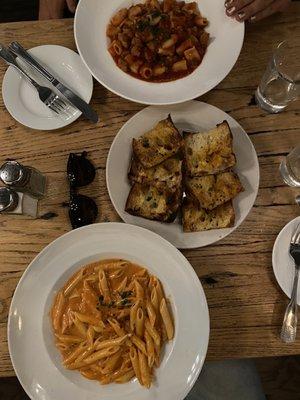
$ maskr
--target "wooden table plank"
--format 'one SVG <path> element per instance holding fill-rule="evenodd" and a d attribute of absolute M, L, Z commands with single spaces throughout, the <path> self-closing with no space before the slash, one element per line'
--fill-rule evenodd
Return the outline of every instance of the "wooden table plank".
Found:
<path fill-rule="evenodd" d="M 244 47 L 239 59 L 229 76 L 214 90 L 205 95 L 201 99 L 222 109 L 239 121 L 249 134 L 259 156 L 261 179 L 259 193 L 254 207 L 246 220 L 233 234 L 216 244 L 201 249 L 184 251 L 202 282 L 208 301 L 211 319 L 211 335 L 207 359 L 258 357 L 300 353 L 300 338 L 291 347 L 280 342 L 278 336 L 286 301 L 272 274 L 271 253 L 274 241 L 281 228 L 290 220 L 299 214 L 299 209 L 293 202 L 300 189 L 286 187 L 282 182 L 278 169 L 281 160 L 300 140 L 299 102 L 292 103 L 286 111 L 278 115 L 267 114 L 253 104 L 253 94 L 275 44 L 286 38 L 293 41 L 295 50 L 295 63 L 300 63 L 300 4 L 293 3 L 289 12 L 247 27 Z M 28 129 L 15 122 L 5 110 L 2 99 L 0 99 L 0 136 L 1 142 L 0 163 L 9 157 L 34 166 L 46 174 L 48 179 L 47 197 L 40 202 L 39 213 L 41 218 L 33 220 L 26 217 L 0 216 L 0 253 L 0 376 L 11 376 L 13 371 L 8 354 L 6 334 L 7 315 L 12 294 L 23 271 L 36 254 L 52 241 L 70 229 L 66 209 L 61 205 L 69 198 L 65 175 L 66 163 L 69 152 L 87 150 L 91 159 L 97 167 L 97 178 L 88 188 L 81 191 L 95 198 L 100 210 L 100 221 L 119 221 L 109 199 L 105 182 L 105 167 L 107 154 L 115 134 L 126 121 L 144 106 L 121 99 L 96 83 L 92 103 L 101 116 L 101 122 L 95 127 L 81 118 L 74 124 L 55 132 L 39 132 Z M 0 42 L 7 43 L 18 38 L 27 47 L 43 44 L 59 44 L 75 49 L 71 19 L 70 20 L 0 24 Z M 0 68 L 1 81 L 6 68 L 1 63 Z"/>

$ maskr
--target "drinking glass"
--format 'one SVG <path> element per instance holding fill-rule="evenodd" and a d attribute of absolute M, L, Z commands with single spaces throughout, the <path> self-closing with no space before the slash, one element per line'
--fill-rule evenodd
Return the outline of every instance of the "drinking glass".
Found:
<path fill-rule="evenodd" d="M 295 100 L 299 97 L 300 85 L 300 65 L 295 64 L 298 47 L 286 41 L 282 41 L 277 47 L 271 59 L 259 85 L 256 91 L 255 95 L 257 103 L 261 108 L 271 113 L 277 113 L 283 111 L 290 102 Z"/>
<path fill-rule="evenodd" d="M 300 146 L 295 147 L 282 162 L 280 166 L 280 170 L 282 177 L 284 181 L 287 185 L 296 187 L 300 187 Z"/>

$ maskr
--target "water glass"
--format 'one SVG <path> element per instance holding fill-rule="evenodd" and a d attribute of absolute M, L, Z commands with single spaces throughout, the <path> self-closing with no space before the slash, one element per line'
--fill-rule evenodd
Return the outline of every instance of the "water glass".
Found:
<path fill-rule="evenodd" d="M 298 50 L 297 46 L 293 45 L 287 41 L 282 41 L 277 47 L 273 55 L 258 87 L 255 94 L 257 104 L 263 109 L 271 113 L 277 113 L 283 111 L 291 101 L 297 100 L 299 98 L 300 84 L 300 65 L 295 65 L 296 55 Z"/>
<path fill-rule="evenodd" d="M 280 170 L 282 177 L 284 181 L 287 185 L 296 187 L 300 187 L 300 146 L 295 147 L 282 162 L 280 166 Z"/>

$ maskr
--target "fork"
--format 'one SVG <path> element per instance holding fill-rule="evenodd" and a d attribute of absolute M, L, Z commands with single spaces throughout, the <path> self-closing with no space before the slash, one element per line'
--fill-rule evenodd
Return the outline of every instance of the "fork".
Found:
<path fill-rule="evenodd" d="M 297 324 L 297 293 L 299 276 L 300 262 L 300 225 L 299 223 L 291 239 L 289 252 L 295 263 L 295 270 L 293 286 L 292 290 L 291 299 L 286 309 L 285 313 L 281 332 L 280 336 L 283 341 L 287 343 L 293 342 L 296 340 Z"/>
<path fill-rule="evenodd" d="M 38 93 L 40 100 L 50 109 L 57 114 L 63 113 L 67 113 L 66 109 L 67 109 L 68 105 L 55 93 L 49 88 L 40 85 L 33 79 L 29 75 L 26 71 L 21 68 L 15 59 L 14 55 L 4 46 L 0 43 L 0 57 L 9 65 L 13 67 L 28 81 L 35 87 Z"/>

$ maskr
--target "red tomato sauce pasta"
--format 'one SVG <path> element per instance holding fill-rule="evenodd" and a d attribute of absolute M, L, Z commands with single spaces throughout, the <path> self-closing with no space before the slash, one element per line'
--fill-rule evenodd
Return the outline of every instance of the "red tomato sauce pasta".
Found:
<path fill-rule="evenodd" d="M 144 3 L 138 4 L 119 10 L 112 18 L 107 28 L 107 36 L 110 41 L 108 49 L 118 67 L 127 73 L 137 78 L 151 82 L 165 82 L 179 79 L 192 73 L 201 63 L 208 47 L 209 35 L 205 28 L 208 24 L 207 19 L 202 16 L 196 2 L 186 3 L 185 1 L 167 0 L 160 2 L 156 0 L 148 0 Z"/>
<path fill-rule="evenodd" d="M 161 284 L 159 280 L 144 268 L 125 260 L 110 259 L 87 265 L 74 274 L 56 296 L 51 312 L 51 317 L 57 346 L 63 357 L 63 363 L 66 368 L 72 370 L 78 370 L 85 378 L 99 381 L 101 384 L 116 383 L 125 383 L 136 377 L 142 386 L 150 388 L 154 370 L 160 363 L 160 354 L 164 343 L 174 337 L 174 328 L 172 315 Z"/>

